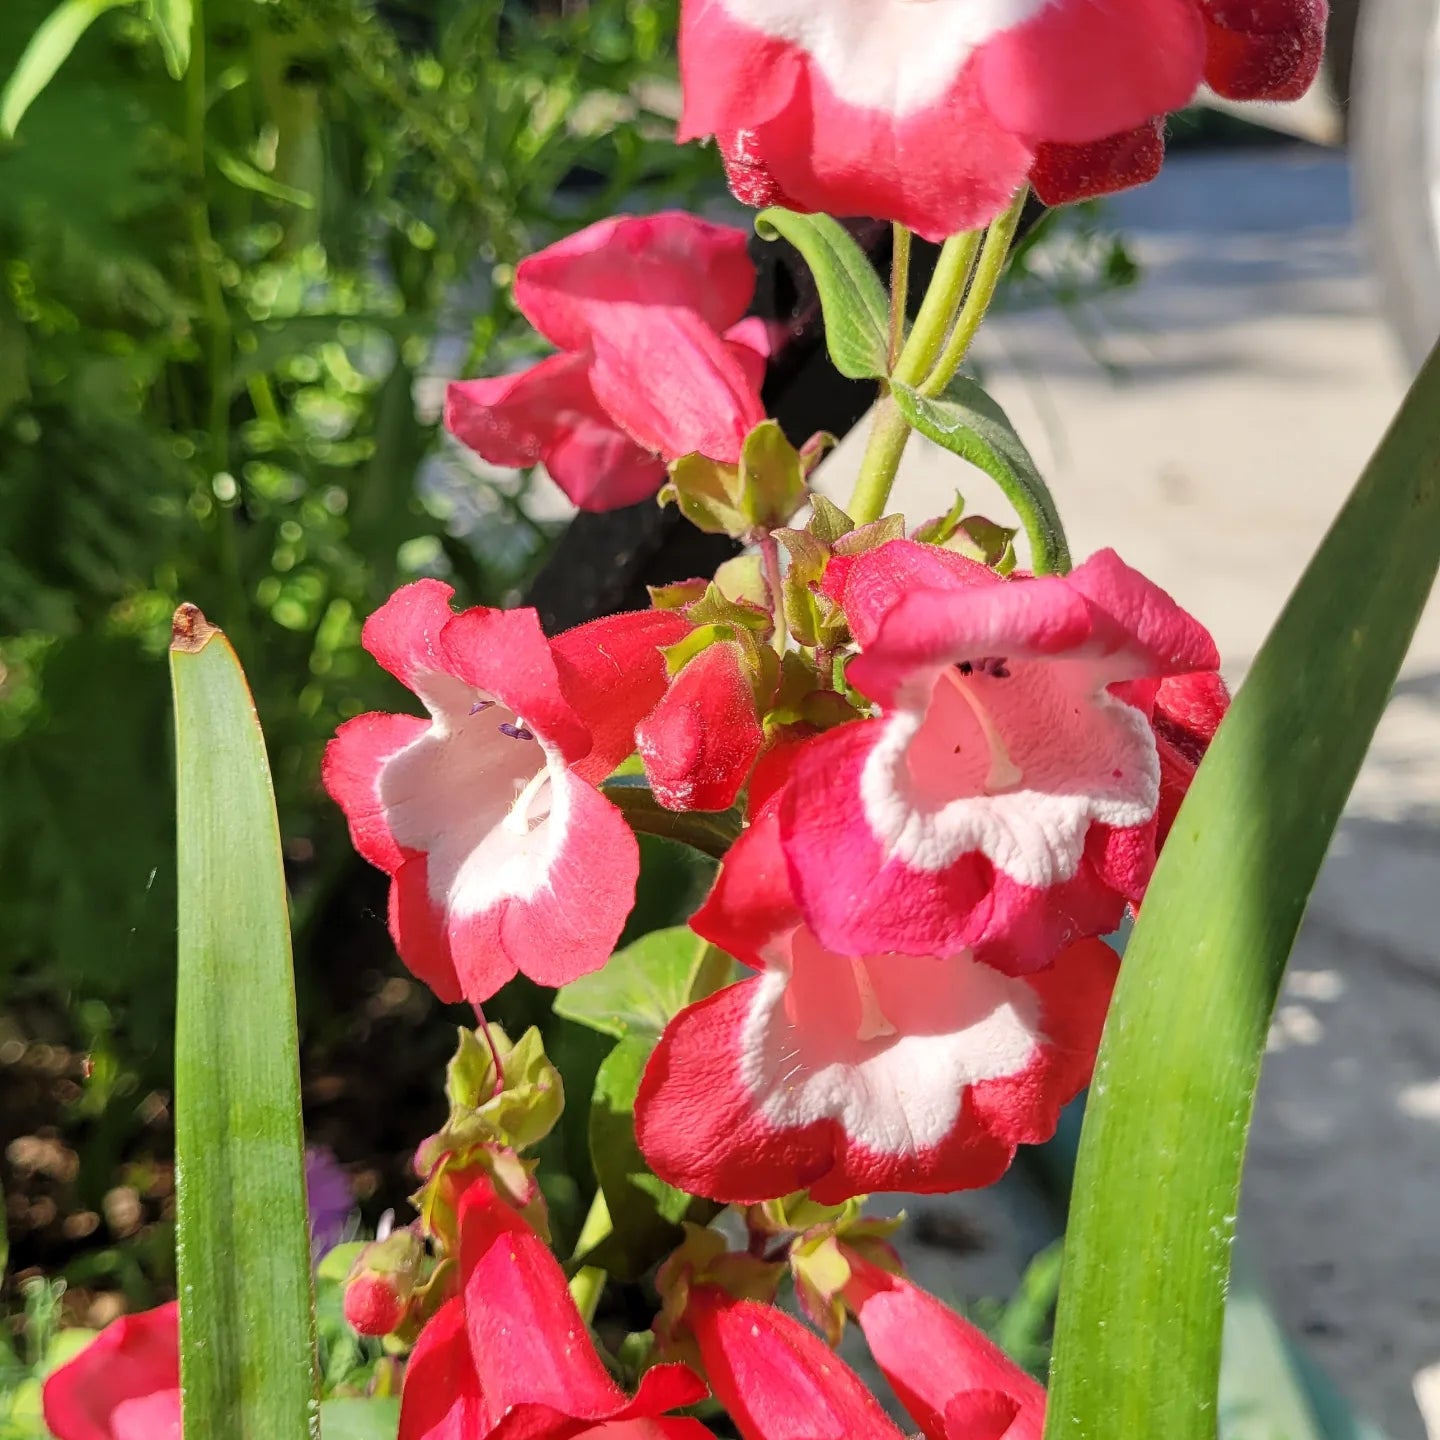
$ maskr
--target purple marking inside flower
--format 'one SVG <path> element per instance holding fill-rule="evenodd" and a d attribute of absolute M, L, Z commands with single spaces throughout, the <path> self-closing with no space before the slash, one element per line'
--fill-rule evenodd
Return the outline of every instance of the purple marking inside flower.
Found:
<path fill-rule="evenodd" d="M 524 727 L 506 722 L 501 722 L 498 727 L 502 733 L 514 739 L 531 740 L 535 738 L 533 732 Z"/>
<path fill-rule="evenodd" d="M 493 707 L 496 702 L 492 700 L 481 699 L 473 703 L 468 714 L 472 716 Z"/>

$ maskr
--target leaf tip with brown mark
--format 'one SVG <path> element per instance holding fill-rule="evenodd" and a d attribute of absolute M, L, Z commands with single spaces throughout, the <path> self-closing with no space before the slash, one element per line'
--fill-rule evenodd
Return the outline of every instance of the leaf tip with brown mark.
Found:
<path fill-rule="evenodd" d="M 198 606 L 187 602 L 181 604 L 175 612 L 172 623 L 171 650 L 184 653 L 198 653 L 220 631 L 208 621 Z"/>

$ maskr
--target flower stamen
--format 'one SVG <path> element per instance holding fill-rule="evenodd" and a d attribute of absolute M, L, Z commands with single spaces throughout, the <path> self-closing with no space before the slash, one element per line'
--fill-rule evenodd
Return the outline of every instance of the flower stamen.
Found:
<path fill-rule="evenodd" d="M 990 762 L 984 786 L 986 794 L 995 795 L 1014 788 L 1023 781 L 1023 772 L 1013 761 L 988 709 L 973 689 L 962 680 L 963 666 L 945 670 L 945 677 L 967 704 L 979 725 L 988 747 Z M 986 660 L 976 664 L 987 667 L 983 672 L 999 678 L 1007 678 L 1009 673 L 1005 668 L 1003 660 L 996 661 Z M 1004 673 L 997 676 L 994 670 L 995 666 Z"/>
<path fill-rule="evenodd" d="M 866 1041 L 893 1035 L 897 1033 L 896 1027 L 884 1013 L 865 959 L 858 957 L 851 957 L 851 965 L 860 1007 L 860 1020 L 856 1034 L 857 1040 Z"/>

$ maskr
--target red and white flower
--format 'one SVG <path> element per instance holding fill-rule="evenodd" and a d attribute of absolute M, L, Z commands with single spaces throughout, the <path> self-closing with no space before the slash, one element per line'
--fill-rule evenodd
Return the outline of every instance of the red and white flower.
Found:
<path fill-rule="evenodd" d="M 688 629 L 684 619 L 662 611 L 609 616 L 547 640 L 532 609 L 451 611 L 449 585 L 423 579 L 400 590 L 365 622 L 363 641 L 370 653 L 419 697 L 430 717 L 371 713 L 345 722 L 325 752 L 324 785 L 346 813 L 353 841 L 362 856 L 391 876 L 390 927 L 402 959 L 444 1000 L 482 1002 L 518 971 L 547 986 L 558 986 L 604 964 L 631 908 L 638 869 L 638 846 L 624 819 L 596 787 L 633 748 L 634 724 L 658 701 L 667 680 L 659 647 L 675 643 Z"/>
<path fill-rule="evenodd" d="M 1127 902 L 1139 903 L 1154 863 L 1160 766 L 1149 714 L 1159 679 L 1215 669 L 1219 658 L 1208 632 L 1157 587 L 1105 550 L 1064 577 L 1003 579 L 977 563 L 931 546 L 896 540 L 856 559 L 843 573 L 843 603 L 861 652 L 847 667 L 849 682 L 880 705 L 880 717 L 840 726 L 801 747 L 780 809 L 782 840 L 803 912 L 822 943 L 844 954 L 955 955 L 965 950 L 1011 974 L 1043 966 L 1067 943 L 1114 929 Z"/>
<path fill-rule="evenodd" d="M 666 1364 L 648 1368 L 633 1399 L 611 1379 L 597 1354 L 556 1259 L 530 1227 L 481 1180 L 469 1187 L 459 1209 L 459 1294 L 446 1301 L 424 1327 L 407 1366 L 397 1440 L 570 1440 L 596 1432 L 611 1440 L 708 1440 L 708 1431 L 696 1420 L 666 1415 L 667 1411 L 696 1403 L 706 1395 L 705 1385 L 684 1365 Z"/>
<path fill-rule="evenodd" d="M 1238 99 L 1290 99 L 1304 92 L 1316 73 L 1323 43 L 1326 0 L 1128 0 L 1124 5 L 1068 0 L 683 0 L 681 36 L 684 101 L 680 139 L 717 135 L 739 197 L 799 209 L 897 220 L 934 241 L 989 222 L 1028 176 L 1051 204 L 1151 178 L 1164 151 L 1158 118 L 1189 103 L 1203 76 L 1219 93 Z"/>
<path fill-rule="evenodd" d="M 53 1372 L 44 1383 L 42 1398 L 45 1425 L 57 1440 L 181 1440 L 181 1412 L 178 1307 L 174 1302 L 155 1309 L 118 1318 L 79 1354 Z"/>
<path fill-rule="evenodd" d="M 745 232 L 676 211 L 641 217 L 619 217 L 599 222 L 524 260 L 517 268 L 513 295 L 521 312 L 560 352 L 517 374 L 454 383 L 448 389 L 445 424 L 459 439 L 493 464 L 523 468 L 541 462 L 571 500 L 583 510 L 604 511 L 654 496 L 665 477 L 666 461 L 695 452 L 725 463 L 736 462 L 744 436 L 766 417 L 759 397 L 771 335 L 763 321 L 744 318 L 757 279 Z"/>
<path fill-rule="evenodd" d="M 1061 954 L 1050 969 L 1016 979 L 968 956 L 839 955 L 824 946 L 798 912 L 779 842 L 776 799 L 769 804 L 725 857 L 715 888 L 691 923 L 700 934 L 760 972 L 680 1012 L 666 1028 L 645 1070 L 635 1108 L 639 1145 L 658 1176 L 688 1191 L 727 1202 L 753 1203 L 805 1189 L 823 1205 L 872 1191 L 944 1191 L 988 1185 L 1005 1172 L 1019 1143 L 1039 1143 L 1053 1133 L 1060 1109 L 1089 1079 L 1118 962 L 1102 941 L 1084 941 Z"/>

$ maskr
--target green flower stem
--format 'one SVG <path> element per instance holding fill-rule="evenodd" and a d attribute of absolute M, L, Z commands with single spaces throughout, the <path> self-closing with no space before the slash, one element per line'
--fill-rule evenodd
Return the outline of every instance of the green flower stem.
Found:
<path fill-rule="evenodd" d="M 950 324 L 960 311 L 967 284 L 981 246 L 981 231 L 955 236 L 946 241 L 910 335 L 894 360 L 891 377 L 898 383 L 916 387 L 940 354 Z M 889 394 L 885 384 L 874 412 L 871 433 L 847 511 L 858 524 L 871 523 L 883 514 L 911 428 Z M 892 294 L 892 355 L 897 325 L 902 332 L 905 296 Z M 908 234 L 904 244 L 908 253 Z"/>
<path fill-rule="evenodd" d="M 872 426 L 861 469 L 847 507 L 847 512 L 858 526 L 871 523 L 882 517 L 911 429 L 886 386 L 873 411 Z"/>
<path fill-rule="evenodd" d="M 932 397 L 942 393 L 959 368 L 990 305 L 1007 261 L 1028 193 L 1028 186 L 1022 185 L 1009 206 L 988 228 L 969 290 L 952 331 L 931 373 L 918 387 L 921 394 Z"/>
<path fill-rule="evenodd" d="M 914 387 L 919 384 L 936 360 L 951 324 L 958 312 L 981 245 L 983 232 L 977 230 L 954 236 L 945 242 L 914 326 L 892 372 L 895 381 Z"/>
<path fill-rule="evenodd" d="M 908 228 L 896 222 L 893 226 L 890 341 L 889 348 L 889 362 L 892 373 L 904 343 L 912 236 Z"/>
<path fill-rule="evenodd" d="M 568 1283 L 570 1292 L 587 1326 L 592 1321 L 607 1280 L 607 1273 L 603 1268 L 587 1265 L 581 1267 Z M 597 1188 L 589 1211 L 574 1249 L 574 1256 L 583 1256 L 601 1243 L 612 1233 L 613 1225 L 603 1190 Z"/>

